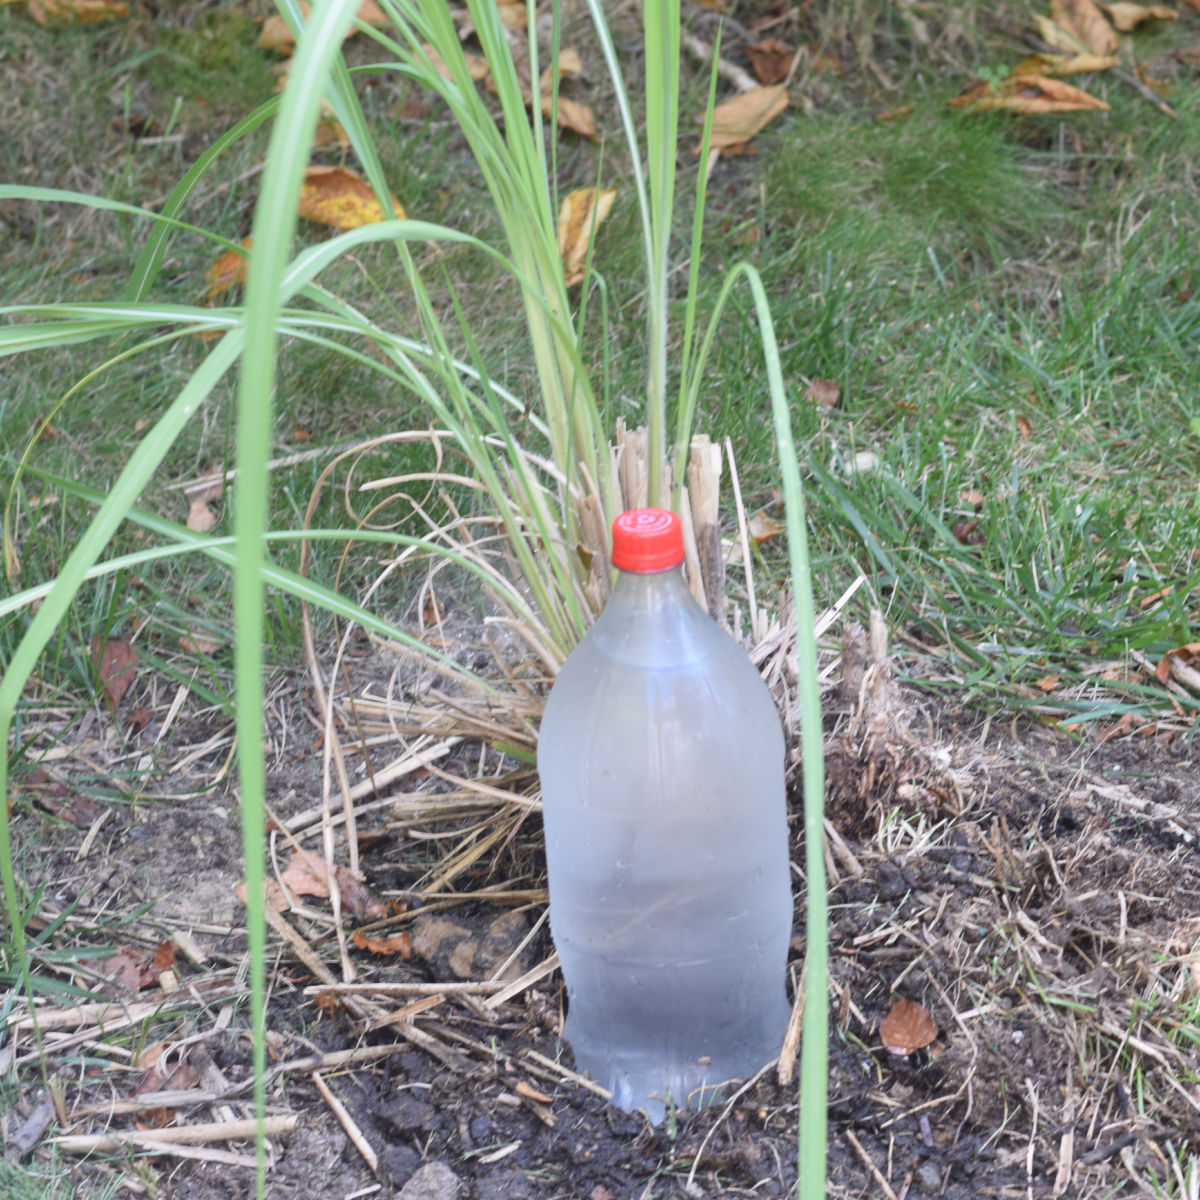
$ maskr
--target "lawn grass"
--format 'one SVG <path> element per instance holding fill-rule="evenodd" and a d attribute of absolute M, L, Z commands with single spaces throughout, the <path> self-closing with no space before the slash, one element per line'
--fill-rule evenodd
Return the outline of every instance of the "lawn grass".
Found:
<path fill-rule="evenodd" d="M 936 55 L 895 14 L 871 27 L 871 5 L 850 5 L 807 29 L 842 74 L 810 64 L 802 103 L 760 137 L 755 159 L 722 159 L 712 173 L 706 244 L 712 271 L 746 257 L 765 273 L 812 484 L 814 548 L 827 597 L 864 571 L 874 600 L 947 651 L 975 695 L 1032 703 L 1027 684 L 1057 671 L 1076 681 L 1089 662 L 1162 651 L 1196 638 L 1196 485 L 1200 246 L 1194 202 L 1199 86 L 1176 52 L 1196 42 L 1194 19 L 1137 36 L 1133 53 L 1170 78 L 1173 121 L 1115 78 L 1095 81 L 1113 111 L 1038 118 L 954 113 L 944 105 L 975 70 L 1010 60 L 1019 50 L 1020 14 L 961 5 L 926 22 L 950 48 Z M 270 94 L 274 56 L 253 46 L 254 27 L 236 5 L 219 14 L 192 5 L 174 21 L 42 31 L 10 7 L 0 17 L 37 99 L 21 109 L 22 136 L 4 141 L 0 175 L 21 182 L 86 188 L 142 204 L 164 194 L 206 137 Z M 105 370 L 56 409 L 60 396 L 105 357 L 95 344 L 28 358 L 0 405 L 0 451 L 12 463 L 43 416 L 55 427 L 30 458 L 45 469 L 101 482 L 116 471 L 136 436 L 132 422 L 173 395 L 206 348 L 192 339 Z M 54 206 L 42 215 L 21 204 L 5 213 L 12 235 L 4 259 L 10 300 L 113 295 L 142 233 L 123 219 Z M 295 343 L 282 358 L 275 445 L 280 456 L 407 424 L 413 401 L 345 357 Z M 408 210 L 484 232 L 489 217 L 452 130 L 415 90 L 390 98 L 369 73 L 361 76 L 384 155 Z M 770 504 L 772 442 L 754 349 L 756 323 L 747 305 L 728 310 L 701 406 L 700 427 L 732 440 L 751 500 Z M 630 201 L 603 230 L 596 262 L 608 285 L 593 318 L 608 325 L 595 361 L 609 415 L 640 420 L 641 306 Z M 478 332 L 483 354 L 501 358 L 515 387 L 529 368 L 514 340 L 515 310 L 494 270 L 467 250 L 440 250 L 441 266 L 471 312 L 490 313 Z M 187 511 L 177 484 L 230 462 L 232 404 L 226 390 L 174 447 L 147 504 L 177 520 Z M 238 239 L 247 233 L 262 137 L 237 147 L 217 186 L 202 189 L 190 219 Z M 407 311 L 386 256 L 370 249 L 322 279 L 334 293 L 403 324 Z M 87 510 L 66 503 L 49 519 L 23 521 L 29 576 L 50 577 Z M 160 291 L 169 301 L 196 303 L 213 248 L 182 234 L 173 240 Z M 621 153 L 568 140 L 561 150 L 566 177 L 620 179 Z M 275 520 L 292 523 L 320 463 L 278 472 Z M 811 378 L 834 380 L 842 397 L 835 411 L 817 410 L 805 397 Z M 1169 586 L 1172 599 L 1145 612 L 1138 603 Z M 878 456 L 874 470 L 852 471 L 860 450 Z M 349 52 L 366 69 L 375 56 L 361 43 Z M 952 531 L 975 521 L 965 545 Z M 168 573 L 155 586 L 180 591 Z M 881 106 L 902 115 L 876 121 Z"/>

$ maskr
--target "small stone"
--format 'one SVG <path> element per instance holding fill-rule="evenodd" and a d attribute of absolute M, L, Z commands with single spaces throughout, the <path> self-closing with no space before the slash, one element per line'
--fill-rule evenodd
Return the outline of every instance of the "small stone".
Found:
<path fill-rule="evenodd" d="M 931 1191 L 938 1191 L 941 1187 L 941 1178 L 939 1169 L 933 1163 L 922 1163 L 917 1168 L 917 1174 L 924 1186 Z"/>
<path fill-rule="evenodd" d="M 387 1176 L 391 1183 L 398 1185 L 411 1178 L 420 1166 L 420 1155 L 413 1147 L 400 1143 L 387 1146 L 381 1154 L 381 1161 Z"/>
<path fill-rule="evenodd" d="M 433 1106 L 405 1093 L 401 1093 L 378 1110 L 377 1117 L 397 1133 L 417 1132 L 424 1133 L 433 1131 L 437 1126 L 437 1113 Z"/>
<path fill-rule="evenodd" d="M 411 1176 L 398 1193 L 398 1200 L 456 1200 L 462 1190 L 462 1182 L 444 1162 L 436 1161 L 425 1164 Z"/>

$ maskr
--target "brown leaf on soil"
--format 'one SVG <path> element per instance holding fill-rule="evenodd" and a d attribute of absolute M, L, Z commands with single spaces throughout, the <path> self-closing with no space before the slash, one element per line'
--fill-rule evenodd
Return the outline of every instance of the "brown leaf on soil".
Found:
<path fill-rule="evenodd" d="M 100 961 L 99 968 L 116 986 L 134 992 L 156 984 L 158 973 L 153 967 L 153 956 L 147 952 L 133 950 L 122 945 L 117 953 Z"/>
<path fill-rule="evenodd" d="M 733 146 L 748 141 L 788 107 L 788 92 L 781 84 L 751 90 L 719 105 L 714 109 L 710 148 L 717 149 Z"/>
<path fill-rule="evenodd" d="M 88 828 L 105 810 L 104 806 L 89 798 L 81 796 L 75 796 L 65 785 L 56 783 L 42 795 L 37 796 L 35 801 L 39 807 L 54 816 L 75 825 L 80 828 Z"/>
<path fill-rule="evenodd" d="M 391 908 L 372 893 L 367 885 L 339 863 L 336 868 L 336 877 L 339 889 L 343 911 L 355 916 L 366 917 L 372 919 L 381 919 L 391 914 Z"/>
<path fill-rule="evenodd" d="M 1054 54 L 1043 53 L 1031 55 L 1020 61 L 1011 72 L 1012 76 L 1033 75 L 1057 76 L 1104 71 L 1117 65 L 1119 59 L 1115 56 L 1104 56 L 1088 53 L 1066 54 Z"/>
<path fill-rule="evenodd" d="M 890 1011 L 882 1020 L 879 1027 L 880 1038 L 888 1052 L 897 1055 L 907 1055 L 932 1043 L 937 1038 L 938 1028 L 928 1010 L 920 1004 L 902 997 L 895 1000 Z"/>
<path fill-rule="evenodd" d="M 1165 5 L 1158 4 L 1147 6 L 1133 3 L 1117 2 L 1102 5 L 1116 29 L 1122 32 L 1132 32 L 1145 21 L 1153 19 L 1168 21 L 1176 20 L 1179 14 L 1176 10 Z"/>
<path fill-rule="evenodd" d="M 196 497 L 191 499 L 189 510 L 185 523 L 187 528 L 196 532 L 209 532 L 217 523 L 217 518 L 203 498 Z"/>
<path fill-rule="evenodd" d="M 224 252 L 205 270 L 205 281 L 207 285 L 204 304 L 210 305 L 218 297 L 232 288 L 245 284 L 248 264 L 248 256 L 232 249 Z M 249 236 L 241 240 L 241 246 L 248 251 L 253 241 Z"/>
<path fill-rule="evenodd" d="M 787 76 L 796 52 L 794 48 L 774 37 L 768 37 L 747 48 L 754 72 L 762 85 L 770 85 L 781 83 Z"/>
<path fill-rule="evenodd" d="M 786 532 L 786 525 L 771 516 L 764 509 L 756 512 L 747 520 L 748 532 L 755 545 L 760 545 L 769 540 Z"/>
<path fill-rule="evenodd" d="M 567 193 L 562 202 L 558 220 L 558 246 L 564 267 L 567 287 L 583 282 L 589 249 L 595 231 L 611 211 L 616 195 L 616 189 L 583 188 Z"/>
<path fill-rule="evenodd" d="M 94 23 L 112 19 L 129 17 L 129 5 L 121 0 L 28 0 L 28 11 L 33 20 L 41 26 Z"/>
<path fill-rule="evenodd" d="M 590 107 L 559 94 L 558 100 L 557 117 L 558 125 L 594 142 L 598 140 L 593 112 Z M 552 97 L 547 93 L 542 95 L 541 104 L 543 115 L 548 118 L 552 116 Z"/>
<path fill-rule="evenodd" d="M 1102 55 L 1115 54 L 1119 48 L 1119 39 L 1093 0 L 1051 0 L 1050 15 L 1055 24 L 1076 40 L 1079 49 Z"/>
<path fill-rule="evenodd" d="M 156 974 L 174 967 L 178 948 L 173 940 L 168 939 L 159 943 L 155 950 L 151 965 Z"/>
<path fill-rule="evenodd" d="M 280 877 L 280 882 L 293 893 L 324 898 L 329 898 L 328 868 L 324 859 L 309 851 L 297 850 L 293 854 L 287 866 Z"/>
<path fill-rule="evenodd" d="M 1016 424 L 1021 436 L 1025 440 L 1032 440 L 1034 433 L 1032 423 L 1023 415 L 1016 416 Z"/>
<path fill-rule="evenodd" d="M 280 882 L 295 894 L 327 898 L 330 894 L 328 866 L 325 859 L 309 851 L 297 850 L 293 854 L 289 864 L 280 877 Z M 343 910 L 352 915 L 380 919 L 388 915 L 390 911 L 387 905 L 374 896 L 368 887 L 341 864 L 336 864 L 335 873 Z"/>
<path fill-rule="evenodd" d="M 977 111 L 1000 109 L 1031 114 L 1042 114 L 1092 110 L 1109 111 L 1110 106 L 1102 100 L 1057 79 L 1038 75 L 1012 75 L 994 88 L 985 80 L 947 102 L 952 106 Z"/>
<path fill-rule="evenodd" d="M 406 961 L 410 960 L 412 955 L 411 936 L 407 930 L 384 938 L 372 938 L 362 931 L 356 931 L 352 937 L 354 945 L 373 954 L 384 956 L 399 956 Z"/>
<path fill-rule="evenodd" d="M 301 187 L 298 210 L 301 217 L 342 230 L 347 230 L 384 220 L 386 215 L 371 186 L 354 171 L 344 167 L 309 166 Z M 392 194 L 391 200 L 396 216 L 403 219 L 405 213 L 397 198 Z"/>
<path fill-rule="evenodd" d="M 1054 691 L 1058 686 L 1061 681 L 1061 676 L 1054 674 L 1048 674 L 1041 677 L 1035 681 L 1035 685 L 1046 694 Z"/>
<path fill-rule="evenodd" d="M 118 638 L 104 639 L 98 634 L 91 642 L 92 660 L 98 671 L 110 709 L 116 710 L 125 694 L 136 678 L 137 672 L 137 653 L 128 641 Z"/>
<path fill-rule="evenodd" d="M 820 407 L 830 409 L 837 407 L 840 400 L 840 387 L 834 380 L 815 378 L 809 381 L 806 392 L 806 396 L 809 401 Z"/>

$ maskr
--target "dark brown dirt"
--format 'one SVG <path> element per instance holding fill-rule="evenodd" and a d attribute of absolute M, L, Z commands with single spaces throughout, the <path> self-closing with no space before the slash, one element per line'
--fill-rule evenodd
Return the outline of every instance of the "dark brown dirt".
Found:
<path fill-rule="evenodd" d="M 839 690 L 827 695 L 832 871 L 829 1195 L 935 1197 L 1140 1195 L 1198 1149 L 1200 1063 L 1192 1018 L 1200 1002 L 1199 784 L 1189 736 L 1080 743 L 1044 726 L 996 720 L 882 684 L 888 721 Z M 586 1198 L 786 1196 L 796 1181 L 797 1089 L 769 1070 L 718 1108 L 651 1127 L 641 1115 L 617 1112 L 571 1077 L 569 1052 L 557 1038 L 564 1002 L 558 973 L 549 973 L 492 1010 L 477 996 L 452 993 L 405 1018 L 418 995 L 374 999 L 397 1022 L 364 1035 L 361 1015 L 312 994 L 313 968 L 272 933 L 268 1111 L 299 1116 L 294 1132 L 272 1140 L 269 1195 L 284 1200 L 365 1195 Z M 245 1115 L 251 1067 L 246 1004 L 204 1000 L 206 988 L 238 993 L 245 944 L 234 890 L 240 876 L 236 801 L 228 783 L 202 791 L 228 760 L 228 731 L 222 717 L 183 712 L 169 756 L 187 764 L 144 787 L 190 798 L 113 805 L 82 861 L 75 861 L 89 830 L 68 823 L 80 791 L 27 782 L 16 793 L 14 819 L 29 886 L 45 888 L 31 932 L 66 912 L 55 945 L 122 944 L 132 956 L 185 927 L 208 956 L 202 966 L 177 956 L 173 970 L 188 1000 L 145 1024 L 123 1054 L 48 1047 L 72 1133 L 134 1128 L 134 1118 L 105 1108 L 146 1088 L 145 1069 L 131 1070 L 146 1043 L 160 1041 L 237 1115 Z M 541 917 L 538 830 L 532 818 L 456 879 L 457 900 L 414 895 L 436 855 L 454 853 L 479 815 L 427 822 L 424 841 L 388 805 L 372 814 L 382 837 L 363 841 L 363 873 L 376 896 L 409 907 L 373 935 L 416 930 L 412 961 L 353 950 L 360 981 L 450 983 L 487 978 L 496 963 L 519 950 L 510 974 L 543 962 L 553 951 Z M 155 1158 L 153 1171 L 103 1153 L 74 1170 L 78 1195 L 118 1176 L 166 1197 L 219 1200 L 252 1195 L 253 1172 L 231 1163 Z M 271 708 L 277 757 L 271 779 L 272 808 L 282 820 L 310 806 L 321 789 L 302 693 L 283 687 Z M 374 1045 L 387 1057 L 323 1073 L 379 1162 L 374 1177 L 299 1059 Z M 900 1058 L 883 1049 L 877 1027 L 897 996 L 924 1004 L 940 1030 L 930 1048 Z M 107 714 L 88 719 L 91 737 L 52 770 L 68 782 L 124 749 Z M 305 897 L 287 919 L 335 977 L 340 968 L 324 899 Z M 137 996 L 104 983 L 93 958 L 71 977 L 129 1003 L 164 998 L 152 973 Z M 42 1083 L 26 1034 L 16 1044 L 22 1098 L 31 1105 Z M 189 1124 L 220 1119 L 212 1102 L 135 1118 Z M 804 897 L 798 894 L 793 980 L 802 966 Z M 451 774 L 477 767 L 478 748 L 443 761 Z M 110 924 L 145 903 L 156 906 L 127 928 Z M 479 893 L 501 884 L 509 898 L 497 904 Z M 444 944 L 428 931 L 458 928 Z M 276 834 L 278 868 L 289 856 Z"/>

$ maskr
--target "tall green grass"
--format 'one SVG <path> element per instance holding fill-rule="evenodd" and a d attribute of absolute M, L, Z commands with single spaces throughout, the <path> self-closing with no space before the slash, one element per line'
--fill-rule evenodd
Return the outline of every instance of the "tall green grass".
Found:
<path fill-rule="evenodd" d="M 451 432 L 501 526 L 520 578 L 501 577 L 468 546 L 445 551 L 485 578 L 504 607 L 530 630 L 552 666 L 579 638 L 597 608 L 584 558 L 608 564 L 607 529 L 621 502 L 607 461 L 611 434 L 587 368 L 592 326 L 568 293 L 556 240 L 556 135 L 536 106 L 527 111 L 518 70 L 494 4 L 469 0 L 470 14 L 491 70 L 498 114 L 471 79 L 459 38 L 442 0 L 380 0 L 392 24 L 385 30 L 364 29 L 383 57 L 371 71 L 394 71 L 438 95 L 469 144 L 503 234 L 496 246 L 428 221 L 388 219 L 295 251 L 296 203 L 322 95 L 328 96 L 385 211 L 391 208 L 382 159 L 339 48 L 358 0 L 319 0 L 306 21 L 292 0 L 280 8 L 298 35 L 285 93 L 248 116 L 196 161 L 158 214 L 97 196 L 2 186 L 0 198 L 84 205 L 144 222 L 149 228 L 122 295 L 106 302 L 10 305 L 0 336 L 0 354 L 12 355 L 96 340 L 115 343 L 110 363 L 202 332 L 219 338 L 133 452 L 106 497 L 73 483 L 72 491 L 97 503 L 91 522 L 54 579 L 32 585 L 0 607 L 0 615 L 39 602 L 0 682 L 0 729 L 6 742 L 26 682 L 86 580 L 170 554 L 203 553 L 231 568 L 236 632 L 236 703 L 251 972 L 257 1112 L 263 1113 L 265 966 L 263 907 L 264 767 L 262 748 L 264 600 L 277 587 L 412 645 L 401 629 L 272 562 L 269 522 L 267 467 L 280 356 L 294 338 L 347 357 L 418 401 L 432 421 Z M 669 293 L 679 114 L 679 6 L 676 0 L 647 0 L 644 6 L 645 86 L 641 96 L 630 96 L 600 0 L 588 0 L 593 27 L 606 61 L 640 216 L 646 275 L 647 346 L 645 384 L 650 502 L 674 503 L 713 340 L 733 288 L 746 287 L 757 321 L 787 513 L 789 558 L 797 616 L 804 767 L 808 934 L 800 1132 L 800 1194 L 810 1200 L 825 1194 L 826 920 L 821 828 L 823 773 L 813 614 L 802 489 L 770 308 L 758 271 L 746 264 L 732 272 L 704 329 L 695 308 L 704 176 L 699 181 L 678 398 L 668 396 Z M 223 153 L 268 120 L 275 122 L 256 211 L 245 304 L 214 308 L 160 303 L 152 299 L 170 242 L 185 233 L 231 249 L 234 243 L 187 221 L 188 206 L 199 184 L 220 169 Z M 530 418 L 546 457 L 532 455 L 525 445 L 526 405 L 493 374 L 473 335 L 478 316 L 453 305 L 454 325 L 445 326 L 410 247 L 428 242 L 466 247 L 500 265 L 518 291 L 538 389 Z M 172 446 L 228 374 L 236 369 L 238 401 L 232 537 L 200 536 L 139 510 L 135 502 Z M 344 256 L 373 243 L 390 248 L 417 327 L 388 329 L 321 286 L 319 276 Z M 0 870 L 23 985 L 31 986 L 7 816 L 0 810 Z M 114 534 L 130 519 L 155 532 L 160 546 L 102 561 Z M 530 39 L 530 76 L 540 75 L 539 45 Z M 447 64 L 449 79 L 433 68 L 426 44 Z M 421 530 L 394 537 L 399 544 L 422 541 Z M 7 761 L 0 763 L 0 792 L 6 785 Z M 557 13 L 550 53 L 559 46 Z"/>

